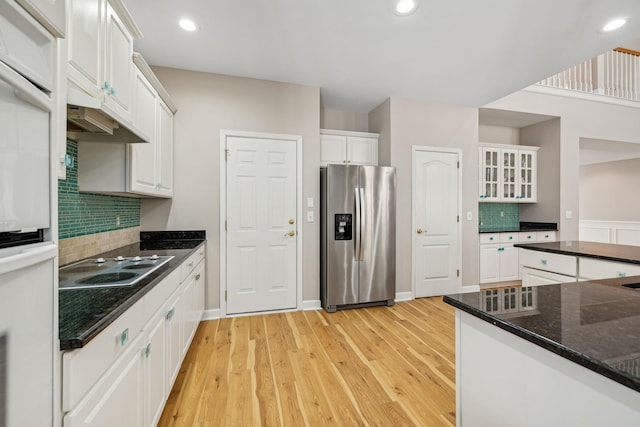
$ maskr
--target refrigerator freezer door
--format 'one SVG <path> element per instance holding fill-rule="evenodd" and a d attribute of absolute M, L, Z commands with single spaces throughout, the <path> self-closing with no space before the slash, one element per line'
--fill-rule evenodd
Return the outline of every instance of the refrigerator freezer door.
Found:
<path fill-rule="evenodd" d="M 360 166 L 359 183 L 362 212 L 360 220 L 361 230 L 359 273 L 359 281 L 358 302 L 362 303 L 389 300 L 395 299 L 395 267 L 396 223 L 395 196 L 396 186 L 395 169 L 391 167 Z"/>
<path fill-rule="evenodd" d="M 328 165 L 323 178 L 323 225 L 327 228 L 323 234 L 324 244 L 324 266 L 323 293 L 325 306 L 332 306 L 358 303 L 358 267 L 354 259 L 356 239 L 359 235 L 358 229 L 359 223 L 356 217 L 356 194 L 359 166 Z M 352 226 L 353 230 L 349 239 L 336 240 L 336 234 L 340 235 L 341 223 L 346 218 L 351 218 L 353 223 L 342 226 Z"/>

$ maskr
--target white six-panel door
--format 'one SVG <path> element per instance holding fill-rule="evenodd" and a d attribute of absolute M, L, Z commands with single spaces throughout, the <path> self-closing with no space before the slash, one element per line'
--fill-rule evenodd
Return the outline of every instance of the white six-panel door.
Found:
<path fill-rule="evenodd" d="M 460 253 L 459 222 L 459 171 L 458 166 L 459 154 L 454 152 L 429 151 L 425 150 L 414 150 L 413 169 L 413 253 L 414 258 L 413 271 L 415 297 L 422 297 L 447 294 L 457 291 L 459 284 Z"/>
<path fill-rule="evenodd" d="M 297 141 L 252 137 L 226 136 L 226 185 L 226 314 L 236 314 L 296 308 L 297 302 L 297 188 Z"/>

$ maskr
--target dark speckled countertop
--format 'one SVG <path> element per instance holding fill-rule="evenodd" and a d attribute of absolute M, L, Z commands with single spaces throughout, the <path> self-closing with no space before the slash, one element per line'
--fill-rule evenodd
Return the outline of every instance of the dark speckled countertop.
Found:
<path fill-rule="evenodd" d="M 141 241 L 112 251 L 96 255 L 90 258 L 142 255 L 140 256 L 161 255 L 175 256 L 169 262 L 133 286 L 91 289 L 67 289 L 59 291 L 59 327 L 60 349 L 65 350 L 81 348 L 108 326 L 117 318 L 161 281 L 204 243 L 204 232 L 174 232 L 141 232 Z"/>
<path fill-rule="evenodd" d="M 640 282 L 640 276 L 631 277 L 538 286 L 530 288 L 514 288 L 518 293 L 515 298 L 521 298 L 520 292 L 531 290 L 536 297 L 531 300 L 536 302 L 525 310 L 507 313 L 491 312 L 491 304 L 487 304 L 487 298 L 491 297 L 490 291 L 444 296 L 444 302 L 486 321 L 626 386 L 640 392 L 640 289 L 631 289 L 621 286 Z"/>
<path fill-rule="evenodd" d="M 526 249 L 559 254 L 584 257 L 635 264 L 640 264 L 640 246 L 633 246 L 582 241 L 560 241 L 558 242 L 532 243 L 530 244 L 515 244 L 514 246 Z"/>

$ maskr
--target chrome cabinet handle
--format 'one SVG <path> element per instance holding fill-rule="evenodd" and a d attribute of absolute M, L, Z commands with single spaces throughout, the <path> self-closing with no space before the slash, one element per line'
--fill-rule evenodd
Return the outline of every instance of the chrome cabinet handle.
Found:
<path fill-rule="evenodd" d="M 166 318 L 166 320 L 170 321 L 174 316 L 175 314 L 175 308 L 173 308 L 167 313 Z"/>
<path fill-rule="evenodd" d="M 547 261 L 546 259 L 542 259 L 541 262 L 542 265 L 547 265 Z"/>
<path fill-rule="evenodd" d="M 201 276 L 201 274 L 197 274 L 195 278 L 195 280 L 199 280 Z"/>
<path fill-rule="evenodd" d="M 144 350 L 144 354 L 146 358 L 149 358 L 151 353 L 151 343 L 148 343 Z"/>

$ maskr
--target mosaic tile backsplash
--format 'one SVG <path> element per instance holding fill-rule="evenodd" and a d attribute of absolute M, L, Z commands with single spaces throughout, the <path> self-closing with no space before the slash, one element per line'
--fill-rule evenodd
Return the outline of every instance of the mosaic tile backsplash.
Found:
<path fill-rule="evenodd" d="M 59 240 L 73 237 L 89 235 L 140 226 L 140 199 L 135 198 L 98 194 L 78 193 L 78 171 L 77 142 L 67 139 L 67 154 L 74 159 L 73 167 L 67 167 L 66 180 L 59 180 L 58 185 L 59 209 Z"/>
<path fill-rule="evenodd" d="M 515 203 L 479 203 L 479 231 L 510 231 L 519 229 L 520 225 L 519 212 L 519 204 Z"/>

